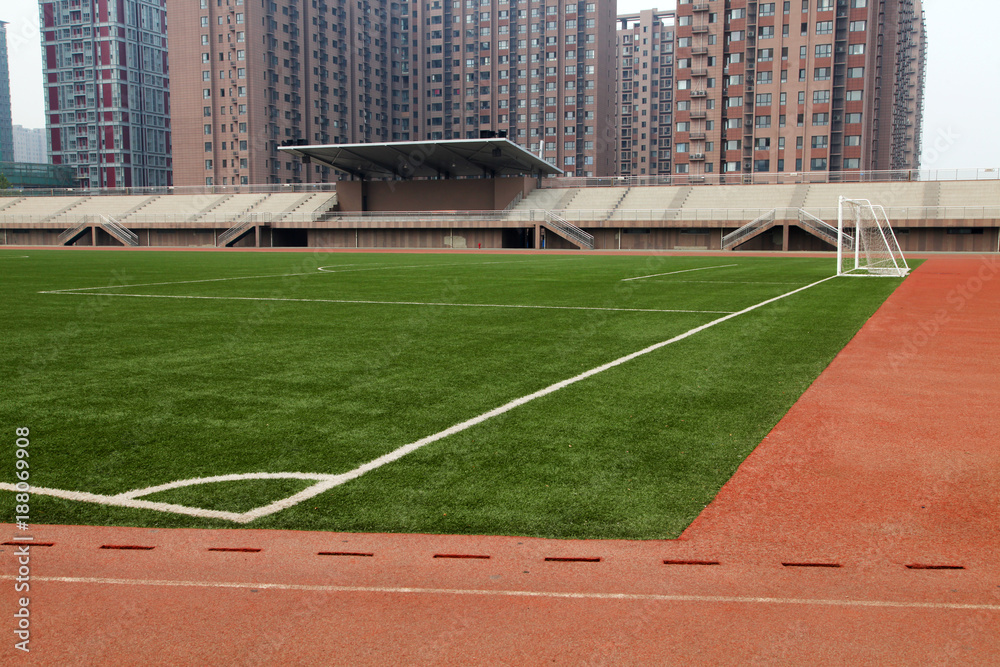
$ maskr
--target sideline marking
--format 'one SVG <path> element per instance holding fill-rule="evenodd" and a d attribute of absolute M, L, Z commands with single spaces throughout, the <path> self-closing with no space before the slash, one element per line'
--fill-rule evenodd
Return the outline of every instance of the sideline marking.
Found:
<path fill-rule="evenodd" d="M 688 272 L 712 269 L 733 267 L 739 264 L 733 264 L 731 265 L 725 265 L 709 267 L 702 267 L 689 269 L 649 275 L 622 279 L 621 281 L 629 281 L 661 276 L 678 274 Z"/>
<path fill-rule="evenodd" d="M 348 586 L 304 584 L 155 580 L 88 577 L 62 577 L 38 576 L 32 578 L 38 581 L 109 585 L 132 585 L 209 588 L 305 591 L 313 592 L 455 595 L 543 598 L 678 602 L 742 603 L 753 604 L 789 604 L 852 607 L 995 611 L 1000 611 L 1000 604 L 940 603 L 932 602 L 904 602 L 879 600 L 822 599 L 734 596 L 688 595 L 625 593 L 599 593 L 514 590 L 448 589 L 406 587 Z M 14 580 L 16 575 L 0 575 L 0 579 Z"/>
<path fill-rule="evenodd" d="M 574 310 L 628 312 L 669 313 L 722 314 L 729 314 L 734 311 L 719 310 L 654 309 L 571 306 L 526 305 L 514 304 L 486 304 L 464 303 L 393 301 L 330 299 L 270 297 L 214 296 L 141 294 L 125 293 L 110 293 L 98 295 L 104 297 L 120 297 L 219 300 L 297 302 L 372 305 L 446 306 L 451 307 L 534 309 Z M 84 292 L 62 292 L 67 295 L 98 296 Z"/>
<path fill-rule="evenodd" d="M 400 447 L 347 472 L 338 474 L 285 473 L 249 473 L 183 480 L 170 483 L 183 486 L 220 481 L 235 481 L 241 479 L 295 478 L 321 480 L 303 490 L 285 498 L 240 514 L 140 500 L 141 496 L 152 493 L 149 489 L 165 489 L 164 485 L 129 491 L 115 496 L 110 496 L 38 487 L 32 487 L 32 493 L 42 495 L 54 495 L 68 499 L 138 508 L 152 509 L 209 518 L 223 518 L 239 523 L 246 523 L 291 507 L 394 461 L 425 446 L 479 424 L 487 420 L 597 374 L 699 333 L 716 325 L 838 277 L 833 275 L 708 322 L 669 339 L 649 346 L 517 399 L 441 431 Z M 0 482 L 0 490 L 16 491 L 14 484 Z"/>

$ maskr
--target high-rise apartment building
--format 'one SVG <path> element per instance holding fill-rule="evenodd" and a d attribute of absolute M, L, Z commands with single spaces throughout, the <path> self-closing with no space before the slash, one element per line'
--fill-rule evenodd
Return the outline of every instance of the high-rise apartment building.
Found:
<path fill-rule="evenodd" d="M 407 2 L 314 0 L 166 0 L 171 39 L 171 65 L 174 107 L 185 110 L 174 118 L 175 180 L 178 185 L 230 185 L 329 181 L 329 168 L 302 164 L 297 159 L 278 152 L 277 147 L 291 143 L 310 144 L 376 142 L 410 139 L 411 65 L 409 39 L 411 5 Z"/>
<path fill-rule="evenodd" d="M 615 45 L 615 0 L 431 0 L 416 4 L 413 38 L 416 94 L 413 122 L 417 139 L 478 138 L 480 131 L 507 132 L 507 137 L 570 174 L 582 176 L 608 176 L 616 172 L 617 119 L 615 97 L 616 66 Z"/>
<path fill-rule="evenodd" d="M 915 168 L 919 163 L 919 138 L 924 62 L 924 28 L 920 0 L 791 0 L 768 2 L 745 0 L 679 0 L 677 11 L 673 173 L 695 176 L 721 172 L 735 173 L 864 170 Z"/>
<path fill-rule="evenodd" d="M 332 0 L 166 0 L 170 26 L 174 106 L 186 110 L 174 118 L 175 178 L 177 185 L 226 185 L 327 181 L 332 176 L 322 167 L 304 164 L 276 150 L 284 143 L 354 143 L 479 137 L 482 131 L 500 132 L 574 175 L 613 175 L 617 141 L 615 94 L 614 0 L 549 3 L 538 0 L 433 0 L 423 3 Z"/>
<path fill-rule="evenodd" d="M 0 21 L 0 161 L 10 162 L 15 161 L 14 154 L 10 86 L 6 32 L 6 22 Z"/>
<path fill-rule="evenodd" d="M 166 0 L 171 32 L 174 107 L 185 110 L 173 122 L 176 185 L 232 185 L 328 181 L 332 176 L 327 169 L 278 152 L 280 145 L 475 138 L 482 132 L 500 132 L 571 174 L 579 176 L 738 173 L 900 168 L 917 166 L 923 69 L 923 22 L 918 0 L 679 1 L 677 12 L 651 10 L 615 17 L 615 1 L 487 0 L 427 0 L 420 2 L 321 0 Z"/>
<path fill-rule="evenodd" d="M 13 149 L 14 161 L 24 163 L 48 163 L 46 132 L 44 128 L 25 128 L 20 125 L 13 125 Z"/>
<path fill-rule="evenodd" d="M 618 173 L 623 176 L 671 174 L 672 142 L 671 138 L 673 91 L 674 12 L 653 10 L 618 16 L 618 102 L 620 139 Z"/>
<path fill-rule="evenodd" d="M 74 167 L 80 188 L 149 187 L 171 185 L 171 154 L 169 80 L 164 0 L 45 0 L 39 3 L 46 107 L 51 162 Z"/>

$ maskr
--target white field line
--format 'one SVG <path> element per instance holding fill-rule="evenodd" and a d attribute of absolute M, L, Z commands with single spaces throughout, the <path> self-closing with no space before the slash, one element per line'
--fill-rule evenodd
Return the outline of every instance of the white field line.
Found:
<path fill-rule="evenodd" d="M 439 432 L 403 446 L 347 472 L 338 474 L 279 473 L 252 473 L 227 475 L 195 480 L 183 480 L 169 484 L 130 491 L 116 496 L 103 496 L 78 492 L 32 487 L 31 493 L 105 504 L 173 512 L 209 518 L 223 518 L 239 523 L 245 523 L 286 509 L 401 458 L 425 446 L 465 430 L 520 406 L 610 369 L 687 338 L 729 320 L 813 287 L 836 277 L 834 275 L 713 320 L 667 340 L 660 342 L 524 396 Z M 317 479 L 317 483 L 291 496 L 240 514 L 143 501 L 139 497 L 160 490 L 195 484 L 244 479 L 271 479 L 276 478 Z M 10 483 L 0 483 L 0 490 L 15 491 L 15 486 Z"/>
<path fill-rule="evenodd" d="M 621 281 L 629 281 L 662 276 L 679 274 L 688 272 L 731 267 L 738 266 L 736 263 L 731 265 L 725 265 L 709 267 L 703 267 L 669 272 L 622 279 Z"/>
<path fill-rule="evenodd" d="M 140 294 L 128 293 L 108 293 L 99 295 L 85 292 L 61 292 L 65 295 L 116 297 L 209 300 L 240 301 L 261 301 L 374 305 L 396 305 L 411 306 L 487 308 L 530 309 L 600 311 L 662 313 L 728 314 L 734 311 L 706 310 L 622 308 L 575 306 L 528 305 L 518 304 L 486 304 L 464 303 L 361 300 L 310 298 L 219 296 Z"/>
<path fill-rule="evenodd" d="M 840 607 L 988 611 L 1000 611 L 1000 604 L 989 604 L 840 599 L 662 594 L 540 591 L 522 590 L 457 589 L 437 588 L 358 586 L 253 582 L 226 582 L 179 580 L 133 579 L 93 577 L 34 576 L 34 580 L 42 582 L 112 585 L 268 590 L 331 593 L 370 593 L 396 595 L 435 595 L 532 598 L 669 602 L 768 604 L 808 605 Z M 15 580 L 17 575 L 0 575 L 0 580 Z"/>
<path fill-rule="evenodd" d="M 94 287 L 70 288 L 40 291 L 41 294 L 64 294 L 97 290 L 118 289 L 136 287 L 160 286 L 257 279 L 293 277 L 309 275 L 316 275 L 312 270 L 308 272 L 263 275 L 255 276 L 241 276 L 221 278 L 188 280 L 178 281 L 135 284 L 111 285 Z M 317 271 L 330 273 L 387 270 L 407 268 L 418 268 L 448 266 L 466 266 L 473 267 L 488 264 L 520 263 L 532 260 L 508 260 L 510 261 L 465 263 L 427 264 L 402 266 L 381 264 L 375 265 L 359 265 L 355 264 L 341 265 L 331 265 L 327 267 L 319 267 Z M 326 271 L 323 269 L 345 267 L 352 266 L 359 268 Z"/>
<path fill-rule="evenodd" d="M 801 282 L 782 282 L 760 281 L 731 281 L 709 280 L 697 281 L 699 280 L 671 280 L 668 284 L 673 284 L 677 283 L 682 284 L 729 284 L 752 285 L 801 285 Z"/>

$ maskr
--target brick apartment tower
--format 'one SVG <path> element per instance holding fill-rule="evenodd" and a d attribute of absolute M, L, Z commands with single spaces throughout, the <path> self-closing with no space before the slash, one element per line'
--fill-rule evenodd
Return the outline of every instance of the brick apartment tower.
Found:
<path fill-rule="evenodd" d="M 433 0 L 426 3 L 293 0 L 167 0 L 172 49 L 173 105 L 185 111 L 174 120 L 176 185 L 232 185 L 329 181 L 329 171 L 277 152 L 284 143 L 352 143 L 437 139 L 479 138 L 481 131 L 506 131 L 509 138 L 575 175 L 612 175 L 616 167 L 614 1 L 544 4 L 539 0 Z"/>
<path fill-rule="evenodd" d="M 166 16 L 162 0 L 59 0 L 39 3 L 46 108 L 51 162 L 74 167 L 80 188 L 171 186 L 171 155 L 169 77 L 167 55 Z"/>
<path fill-rule="evenodd" d="M 0 21 L 0 162 L 15 162 L 14 152 L 10 86 L 6 32 L 6 22 Z"/>
<path fill-rule="evenodd" d="M 480 131 L 506 131 L 507 137 L 573 176 L 612 176 L 616 170 L 617 124 L 616 111 L 615 0 L 597 0 L 580 2 L 529 0 L 431 0 L 415 5 L 414 46 L 417 97 L 414 112 L 415 139 L 478 138 Z"/>
<path fill-rule="evenodd" d="M 618 174 L 625 176 L 671 174 L 674 26 L 676 14 L 672 11 L 659 11 L 654 9 L 616 17 L 620 24 L 617 34 L 619 74 L 618 78 L 620 147 L 619 151 Z"/>
<path fill-rule="evenodd" d="M 331 177 L 328 168 L 305 164 L 278 151 L 280 145 L 370 142 L 412 139 L 409 114 L 410 95 L 409 3 L 324 0 L 167 0 L 172 49 L 171 58 L 175 106 L 185 111 L 174 122 L 176 185 L 236 185 L 328 181 Z"/>
<path fill-rule="evenodd" d="M 920 0 L 792 0 L 769 2 L 742 0 L 679 0 L 677 9 L 674 135 L 674 173 L 696 176 L 720 172 L 735 173 L 904 169 L 919 167 L 919 139 L 924 67 L 924 26 Z"/>

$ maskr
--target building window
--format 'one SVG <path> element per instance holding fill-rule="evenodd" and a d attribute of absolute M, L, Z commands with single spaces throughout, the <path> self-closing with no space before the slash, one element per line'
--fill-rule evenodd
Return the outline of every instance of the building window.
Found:
<path fill-rule="evenodd" d="M 817 58 L 832 57 L 832 45 L 828 44 L 815 45 L 815 57 Z"/>
<path fill-rule="evenodd" d="M 812 158 L 811 160 L 810 167 L 812 171 L 822 171 L 827 169 L 827 158 Z"/>
<path fill-rule="evenodd" d="M 771 127 L 771 115 L 762 115 L 760 116 L 756 116 L 755 121 L 755 127 L 760 128 L 767 128 Z"/>
<path fill-rule="evenodd" d="M 845 169 L 860 169 L 860 158 L 845 158 L 843 165 Z"/>
<path fill-rule="evenodd" d="M 847 90 L 846 93 L 846 101 L 862 101 L 862 90 Z"/>
<path fill-rule="evenodd" d="M 861 135 L 848 135 L 845 138 L 844 146 L 861 146 Z"/>
<path fill-rule="evenodd" d="M 816 35 L 833 34 L 833 21 L 819 21 L 816 25 Z"/>
<path fill-rule="evenodd" d="M 857 44 L 850 44 L 848 47 L 848 55 L 861 55 L 865 53 L 865 43 L 859 43 Z"/>
<path fill-rule="evenodd" d="M 814 113 L 812 123 L 813 126 L 825 126 L 829 124 L 829 113 Z"/>
<path fill-rule="evenodd" d="M 864 78 L 864 67 L 854 67 L 852 68 L 848 68 L 847 73 L 848 78 Z"/>
<path fill-rule="evenodd" d="M 813 104 L 825 104 L 830 102 L 830 91 L 814 91 L 813 96 Z"/>
<path fill-rule="evenodd" d="M 828 135 L 814 135 L 811 140 L 811 147 L 814 149 L 824 149 L 828 147 Z"/>
<path fill-rule="evenodd" d="M 856 124 L 862 122 L 862 113 L 848 113 L 845 117 L 845 122 L 851 124 Z"/>
<path fill-rule="evenodd" d="M 864 32 L 866 29 L 866 21 L 862 20 L 858 21 L 854 21 L 850 22 L 849 28 L 850 32 Z"/>

